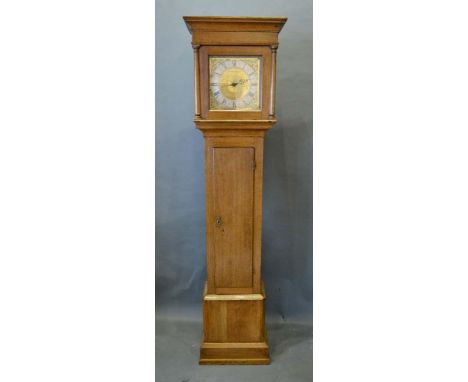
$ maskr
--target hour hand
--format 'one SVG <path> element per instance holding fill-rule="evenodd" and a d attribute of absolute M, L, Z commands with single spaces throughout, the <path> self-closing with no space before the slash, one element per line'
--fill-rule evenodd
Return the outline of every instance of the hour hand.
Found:
<path fill-rule="evenodd" d="M 242 85 L 248 81 L 248 79 L 241 79 L 236 82 L 234 82 L 230 85 L 234 87 L 238 85 Z"/>
<path fill-rule="evenodd" d="M 237 81 L 233 81 L 231 84 L 231 86 L 235 87 L 236 86 L 240 84 L 241 85 L 249 81 L 247 80 L 249 79 L 241 79 Z"/>

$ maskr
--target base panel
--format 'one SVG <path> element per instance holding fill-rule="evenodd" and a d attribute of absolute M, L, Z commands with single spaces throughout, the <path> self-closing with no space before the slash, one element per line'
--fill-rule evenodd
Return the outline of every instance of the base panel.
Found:
<path fill-rule="evenodd" d="M 203 306 L 203 341 L 201 345 L 199 363 L 203 365 L 216 364 L 269 364 L 270 360 L 266 334 L 264 306 L 265 296 L 264 290 L 259 294 L 231 295 L 223 295 L 207 294 L 205 287 Z"/>

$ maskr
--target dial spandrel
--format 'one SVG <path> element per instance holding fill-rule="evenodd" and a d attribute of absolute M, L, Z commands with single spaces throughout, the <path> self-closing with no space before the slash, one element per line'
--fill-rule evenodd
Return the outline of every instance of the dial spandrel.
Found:
<path fill-rule="evenodd" d="M 210 82 L 209 86 L 210 98 L 210 110 L 230 110 L 239 111 L 260 110 L 260 81 L 261 61 L 260 57 L 241 57 L 213 56 L 209 58 L 209 72 Z"/>

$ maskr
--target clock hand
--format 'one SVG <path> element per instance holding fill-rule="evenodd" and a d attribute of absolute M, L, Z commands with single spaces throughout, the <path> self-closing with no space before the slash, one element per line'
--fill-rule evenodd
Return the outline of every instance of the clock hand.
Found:
<path fill-rule="evenodd" d="M 219 86 L 223 87 L 230 86 L 234 88 L 238 85 L 241 85 L 249 81 L 247 80 L 249 79 L 241 79 L 237 81 L 227 82 L 217 82 L 219 83 L 213 82 L 210 84 L 213 86 Z"/>
<path fill-rule="evenodd" d="M 236 82 L 232 82 L 231 86 L 235 87 L 236 86 L 240 84 L 242 85 L 243 84 L 249 81 L 247 80 L 249 79 L 241 79 Z"/>
<path fill-rule="evenodd" d="M 224 86 L 231 86 L 231 83 L 221 82 L 219 83 L 211 83 L 212 86 L 217 86 L 215 85 Z"/>
<path fill-rule="evenodd" d="M 237 85 L 241 84 L 241 85 L 249 81 L 247 80 L 249 79 L 241 79 L 235 82 L 233 81 L 231 85 L 233 86 L 237 86 Z"/>
<path fill-rule="evenodd" d="M 249 79 L 241 79 L 237 81 L 227 82 L 215 82 L 209 83 L 213 86 L 219 85 L 220 86 L 232 86 L 234 87 L 238 85 L 239 84 L 243 84 L 249 81 L 247 80 Z"/>

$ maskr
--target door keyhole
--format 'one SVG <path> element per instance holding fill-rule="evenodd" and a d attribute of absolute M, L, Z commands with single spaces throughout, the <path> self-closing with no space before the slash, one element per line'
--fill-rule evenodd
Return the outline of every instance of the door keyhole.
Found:
<path fill-rule="evenodd" d="M 215 225 L 216 223 L 216 227 L 220 227 L 221 225 L 221 218 L 222 217 L 218 216 L 216 218 Z"/>

